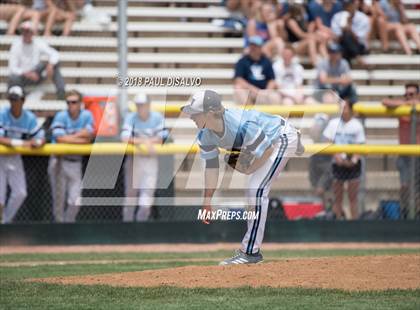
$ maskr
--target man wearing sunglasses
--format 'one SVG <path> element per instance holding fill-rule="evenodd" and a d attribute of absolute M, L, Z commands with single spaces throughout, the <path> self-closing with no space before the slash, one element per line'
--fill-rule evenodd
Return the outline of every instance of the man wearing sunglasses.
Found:
<path fill-rule="evenodd" d="M 53 214 L 56 222 L 74 222 L 80 208 L 76 203 L 77 199 L 81 193 L 82 171 L 82 156 L 76 155 L 66 155 L 62 156 L 52 156 L 50 160 L 48 170 L 51 182 L 53 201 Z M 93 131 L 93 117 L 90 111 L 82 109 L 82 96 L 77 90 L 70 90 L 65 96 L 68 107 L 65 111 L 57 112 L 51 125 L 53 143 L 78 144 L 87 144 L 91 143 L 94 136 Z"/>
<path fill-rule="evenodd" d="M 10 50 L 9 67 L 9 87 L 18 85 L 24 88 L 30 85 L 38 85 L 48 79 L 53 81 L 55 85 L 58 99 L 63 99 L 65 90 L 65 83 L 59 69 L 59 55 L 57 51 L 49 46 L 46 42 L 39 38 L 33 38 L 34 30 L 32 22 L 26 21 L 19 27 L 22 33 L 22 37 L 18 38 L 13 42 Z M 44 56 L 48 61 L 43 61 Z"/>
<path fill-rule="evenodd" d="M 407 215 L 409 202 L 410 168 L 410 156 L 400 156 L 397 161 L 397 166 L 400 176 L 400 192 L 401 216 L 406 219 Z M 414 105 L 420 103 L 419 85 L 415 83 L 410 83 L 405 85 L 405 94 L 403 98 L 385 98 L 382 102 L 386 107 L 394 108 L 405 105 Z M 404 116 L 399 119 L 399 144 L 410 144 L 411 126 L 410 116 Z M 416 181 L 416 196 L 417 206 L 419 205 L 420 195 L 420 157 L 415 157 Z M 416 144 L 420 145 L 420 120 L 417 119 L 416 126 Z M 420 210 L 417 210 L 418 215 Z"/>
<path fill-rule="evenodd" d="M 23 108 L 25 97 L 23 90 L 20 86 L 14 86 L 9 89 L 7 94 L 10 106 L 3 109 L 0 113 L 0 144 L 12 147 L 22 147 L 33 148 L 42 146 L 44 143 L 44 131 L 38 126 L 36 116 L 31 112 Z M 2 223 L 8 223 L 12 222 L 19 209 L 27 196 L 25 173 L 21 156 L 19 155 L 0 155 L 0 209 L 3 209 L 2 214 Z M 10 194 L 6 204 L 7 189 L 8 185 L 10 189 Z"/>

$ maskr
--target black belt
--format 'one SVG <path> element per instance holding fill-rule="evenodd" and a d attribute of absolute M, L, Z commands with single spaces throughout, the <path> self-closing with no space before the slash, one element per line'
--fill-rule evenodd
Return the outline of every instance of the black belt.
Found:
<path fill-rule="evenodd" d="M 80 162 L 81 160 L 82 159 L 77 159 L 67 158 L 63 158 L 64 161 L 73 162 Z"/>

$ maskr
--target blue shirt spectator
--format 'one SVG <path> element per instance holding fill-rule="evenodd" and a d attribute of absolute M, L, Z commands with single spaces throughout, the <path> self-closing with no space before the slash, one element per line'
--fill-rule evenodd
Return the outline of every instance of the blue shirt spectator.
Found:
<path fill-rule="evenodd" d="M 310 21 L 314 21 L 318 18 L 320 18 L 322 22 L 322 24 L 328 27 L 331 27 L 331 22 L 334 15 L 343 9 L 342 5 L 339 1 L 335 2 L 331 0 L 323 0 L 321 4 L 315 1 L 311 2 L 311 3 L 308 7 L 308 13 Z"/>
<path fill-rule="evenodd" d="M 382 10 L 386 16 L 388 20 L 388 22 L 392 23 L 396 23 L 401 22 L 401 16 L 400 12 L 396 7 L 392 6 L 388 0 L 380 0 L 379 3 L 380 6 Z"/>
<path fill-rule="evenodd" d="M 264 43 L 264 44 L 269 41 L 270 36 L 269 33 L 268 25 L 266 22 L 262 22 L 257 20 L 255 21 L 256 35 L 262 38 Z M 248 47 L 249 45 L 249 36 L 245 33 L 244 39 L 245 43 L 245 47 Z"/>

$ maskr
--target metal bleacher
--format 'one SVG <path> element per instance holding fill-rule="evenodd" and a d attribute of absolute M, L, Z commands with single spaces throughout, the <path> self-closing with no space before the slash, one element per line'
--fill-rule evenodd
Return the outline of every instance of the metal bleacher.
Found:
<path fill-rule="evenodd" d="M 212 18 L 225 18 L 229 14 L 220 4 L 220 0 L 129 0 L 128 19 L 128 58 L 129 76 L 138 77 L 183 77 L 187 78 L 200 77 L 202 81 L 201 88 L 209 87 L 219 91 L 228 105 L 233 105 L 233 90 L 232 86 L 233 66 L 241 55 L 243 44 L 242 34 L 216 26 L 211 23 Z M 94 0 L 93 4 L 99 11 L 112 15 L 111 25 L 93 24 L 79 21 L 75 23 L 70 37 L 54 36 L 45 40 L 59 51 L 62 72 L 68 88 L 76 88 L 86 94 L 110 95 L 117 90 L 116 79 L 118 61 L 116 31 L 117 0 Z M 393 41 L 391 54 L 382 54 L 378 52 L 380 45 L 377 41 L 372 44 L 372 53 L 364 58 L 373 69 L 369 71 L 359 67 L 354 68 L 352 75 L 356 83 L 360 100 L 364 102 L 378 102 L 385 96 L 403 95 L 405 81 L 420 81 L 420 55 L 409 56 L 403 55 L 400 46 Z M 394 193 L 399 185 L 392 158 L 383 156 L 368 158 L 369 172 L 367 186 L 374 194 L 376 190 L 391 189 Z M 129 88 L 128 92 L 131 96 L 141 90 L 149 94 L 154 102 L 183 104 L 197 88 L 191 87 L 173 87 L 166 90 L 158 87 Z M 366 119 L 368 142 L 396 144 L 398 123 L 396 119 Z M 286 184 L 276 183 L 275 188 L 290 192 L 306 192 L 310 190 L 307 175 L 307 164 L 302 164 L 304 160 L 297 160 L 290 163 L 287 172 L 291 181 Z M 42 85 L 43 99 L 27 103 L 27 107 L 43 115 L 65 108 L 64 102 L 55 100 L 53 84 Z M 7 74 L 8 51 L 15 36 L 0 35 L 0 93 L 4 95 L 7 85 Z M 300 59 L 305 67 L 305 91 L 310 93 L 315 71 L 310 67 L 307 58 Z M 408 18 L 419 25 L 420 20 L 420 11 L 412 7 L 418 3 L 412 0 L 405 0 Z M 190 123 L 186 120 L 182 124 L 185 128 L 181 140 L 191 138 L 194 134 Z M 185 190 L 184 183 L 186 176 L 181 174 L 178 178 L 177 190 Z M 6 104 L 5 98 L 1 95 L 0 106 Z M 4 31 L 5 25 L 0 23 L 0 31 Z"/>

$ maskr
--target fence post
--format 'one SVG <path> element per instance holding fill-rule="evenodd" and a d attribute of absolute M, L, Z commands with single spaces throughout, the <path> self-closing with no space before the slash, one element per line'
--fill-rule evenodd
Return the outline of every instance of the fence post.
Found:
<path fill-rule="evenodd" d="M 409 208 L 408 219 L 415 219 L 416 205 L 416 186 L 415 182 L 416 176 L 416 156 L 410 156 L 410 168 L 409 203 Z M 410 138 L 410 143 L 414 145 L 416 144 L 416 131 L 417 123 L 416 125 L 417 120 L 416 105 L 412 105 L 411 114 L 410 116 L 411 120 L 410 125 L 411 123 Z"/>
<path fill-rule="evenodd" d="M 127 90 L 125 86 L 125 80 L 127 76 L 128 59 L 127 34 L 127 0 L 118 1 L 118 17 L 117 15 L 118 23 L 118 29 L 117 33 L 118 39 L 118 71 L 119 79 L 123 79 L 119 83 L 118 102 L 120 113 L 120 117 L 123 118 L 126 111 L 127 113 Z"/>

